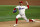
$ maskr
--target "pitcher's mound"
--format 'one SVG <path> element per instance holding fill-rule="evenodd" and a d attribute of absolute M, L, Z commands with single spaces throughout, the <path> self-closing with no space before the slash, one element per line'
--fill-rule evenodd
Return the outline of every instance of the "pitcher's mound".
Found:
<path fill-rule="evenodd" d="M 28 23 L 24 20 L 20 20 L 19 19 L 18 24 L 16 27 L 40 27 L 40 22 L 30 22 Z M 7 22 L 0 22 L 0 27 L 15 27 L 13 25 L 15 24 L 15 21 L 9 21 Z M 40 21 L 39 19 L 35 19 L 35 20 Z"/>

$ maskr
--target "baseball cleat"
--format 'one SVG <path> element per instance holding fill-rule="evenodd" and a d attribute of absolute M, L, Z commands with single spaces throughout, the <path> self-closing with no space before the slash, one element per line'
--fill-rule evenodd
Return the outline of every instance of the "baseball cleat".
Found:
<path fill-rule="evenodd" d="M 33 19 L 29 19 L 29 22 L 35 22 L 35 20 Z"/>
<path fill-rule="evenodd" d="M 14 27 L 18 25 L 16 24 L 15 24 Z"/>

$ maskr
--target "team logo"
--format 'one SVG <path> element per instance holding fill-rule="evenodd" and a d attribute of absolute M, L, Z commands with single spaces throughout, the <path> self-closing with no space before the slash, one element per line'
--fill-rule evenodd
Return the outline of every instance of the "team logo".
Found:
<path fill-rule="evenodd" d="M 20 10 L 25 8 L 19 8 L 19 10 Z"/>

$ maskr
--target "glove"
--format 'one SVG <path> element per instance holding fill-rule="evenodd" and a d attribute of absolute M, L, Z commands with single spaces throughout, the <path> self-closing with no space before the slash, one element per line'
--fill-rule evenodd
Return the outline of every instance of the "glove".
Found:
<path fill-rule="evenodd" d="M 13 10 L 13 13 L 16 13 L 17 11 L 18 10 Z"/>
<path fill-rule="evenodd" d="M 15 9 L 14 7 L 13 13 L 16 13 L 17 11 L 16 7 Z"/>

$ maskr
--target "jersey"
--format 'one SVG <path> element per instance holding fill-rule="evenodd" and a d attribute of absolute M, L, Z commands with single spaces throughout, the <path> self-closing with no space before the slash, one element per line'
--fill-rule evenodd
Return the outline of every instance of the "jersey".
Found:
<path fill-rule="evenodd" d="M 19 12 L 19 14 L 22 14 L 20 15 L 25 14 L 25 10 L 29 8 L 26 6 L 17 6 L 14 8 L 18 8 Z"/>

